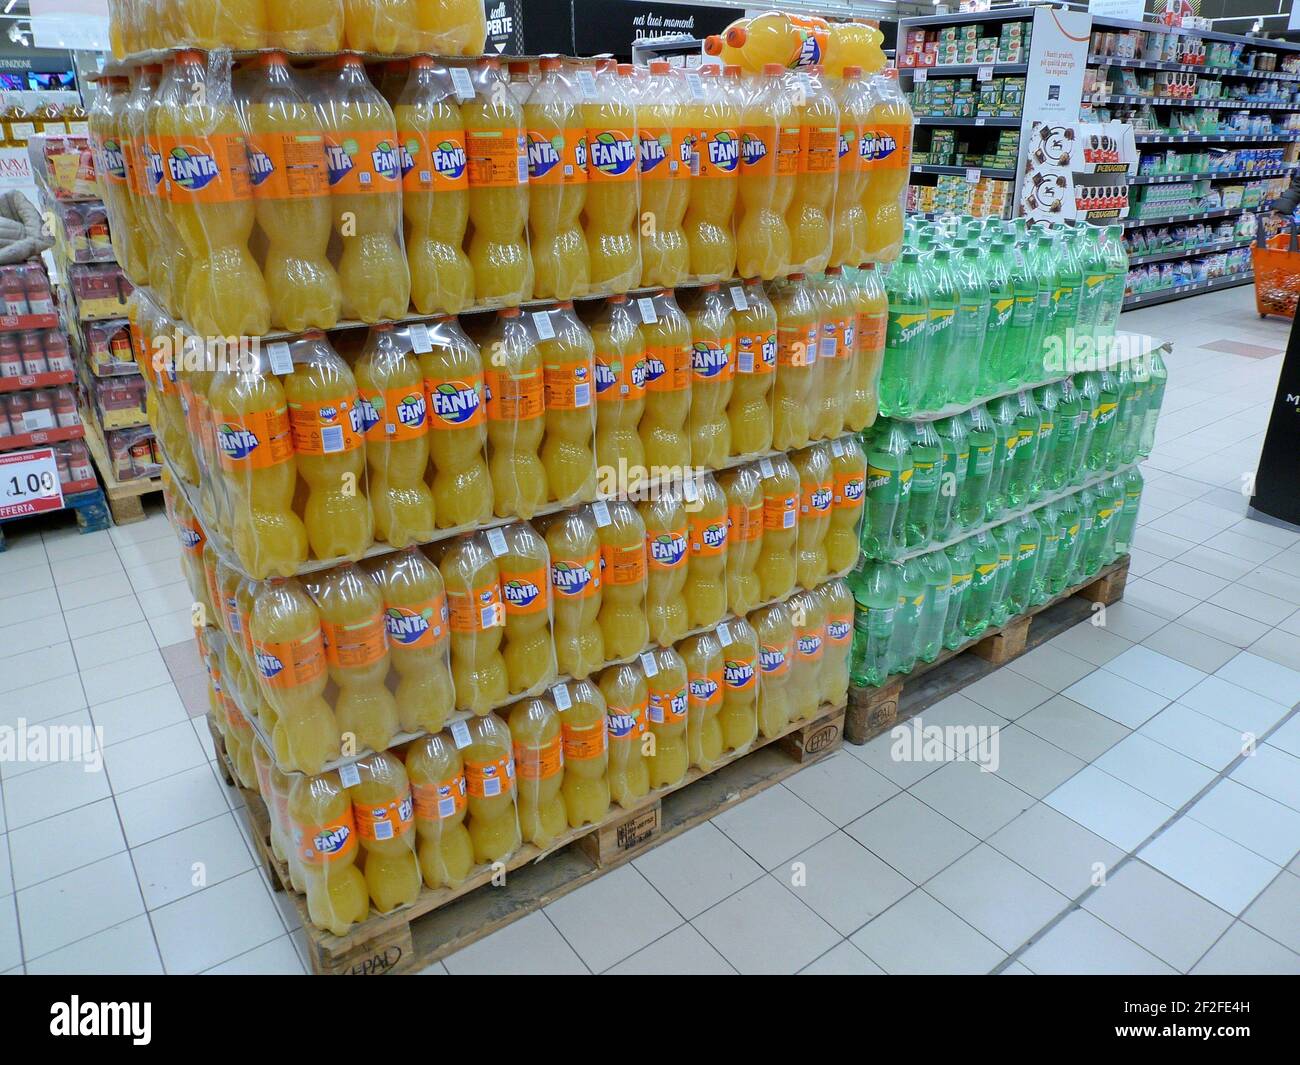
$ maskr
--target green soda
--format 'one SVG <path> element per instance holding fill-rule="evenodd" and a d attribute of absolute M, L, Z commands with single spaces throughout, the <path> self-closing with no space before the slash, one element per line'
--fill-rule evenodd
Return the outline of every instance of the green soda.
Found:
<path fill-rule="evenodd" d="M 863 434 L 863 443 L 867 456 L 866 491 L 862 545 L 864 555 L 874 559 L 892 559 L 904 549 L 907 514 L 913 470 L 909 441 L 904 422 L 886 421 L 878 424 L 870 434 Z"/>
<path fill-rule="evenodd" d="M 1042 537 L 1031 590 L 1030 602 L 1034 607 L 1045 603 L 1051 596 L 1049 588 L 1049 575 L 1055 558 L 1060 537 L 1059 522 L 1059 511 L 1056 504 L 1049 504 L 1036 513 Z"/>
<path fill-rule="evenodd" d="M 973 568 L 972 559 L 972 548 L 969 540 L 963 540 L 947 548 L 945 553 L 950 564 L 951 580 L 943 637 L 944 646 L 954 651 L 967 641 L 963 625 L 964 606 L 972 581 Z"/>
<path fill-rule="evenodd" d="M 1036 579 L 1041 556 L 1043 533 L 1036 514 L 1029 512 L 1008 523 L 1011 528 L 1015 553 L 1011 576 L 1006 595 L 1010 617 L 1023 613 L 1032 606 Z"/>
<path fill-rule="evenodd" d="M 1115 555 L 1119 557 L 1129 553 L 1136 528 L 1141 496 L 1144 485 L 1144 480 L 1139 468 L 1135 466 L 1120 475 L 1123 481 L 1124 501 L 1120 516 L 1116 522 Z"/>
<path fill-rule="evenodd" d="M 869 562 L 861 572 L 855 572 L 850 579 L 855 601 L 854 633 L 850 654 L 850 682 L 854 687 L 879 686 L 885 682 L 889 673 L 889 650 L 892 637 L 897 597 L 898 566 L 885 562 Z"/>
<path fill-rule="evenodd" d="M 957 511 L 957 524 L 963 528 L 971 528 L 983 522 L 994 470 L 995 456 L 998 445 L 997 431 L 986 407 L 981 403 L 965 414 L 969 456 L 966 474 L 959 497 Z"/>
<path fill-rule="evenodd" d="M 993 465 L 985 508 L 985 521 L 993 521 L 1003 514 L 1008 505 L 1008 485 L 1010 472 L 1020 438 L 1017 420 L 1019 413 L 1019 405 L 1016 395 L 1006 395 L 994 401 L 990 413 L 996 436 Z"/>
<path fill-rule="evenodd" d="M 1024 390 L 1017 397 L 1016 427 L 1018 438 L 1008 466 L 1006 497 L 1008 506 L 1014 509 L 1029 501 L 1037 468 L 1043 417 L 1037 405 L 1032 391 Z"/>
<path fill-rule="evenodd" d="M 923 569 L 917 556 L 903 561 L 899 568 L 898 595 L 893 632 L 890 648 L 890 672 L 907 674 L 914 668 L 918 655 L 918 638 L 920 621 L 925 605 L 928 590 Z"/>
<path fill-rule="evenodd" d="M 887 416 L 911 416 L 921 395 L 928 356 L 929 324 L 929 306 L 927 294 L 927 277 L 922 271 L 917 250 L 904 250 L 888 276 L 885 287 L 889 305 L 885 344 L 879 389 L 880 412 Z"/>
<path fill-rule="evenodd" d="M 934 662 L 944 645 L 945 626 L 953 578 L 951 563 L 944 551 L 933 551 L 921 557 L 920 562 L 927 589 L 926 596 L 919 623 L 917 639 L 919 658 L 925 663 Z"/>
<path fill-rule="evenodd" d="M 934 536 L 934 525 L 943 468 L 943 445 L 931 422 L 922 422 L 911 425 L 910 449 L 913 466 L 905 531 L 905 544 L 909 550 L 929 544 Z"/>
<path fill-rule="evenodd" d="M 921 395 L 917 402 L 918 409 L 932 411 L 942 408 L 950 399 L 953 388 L 954 350 L 956 339 L 955 320 L 961 300 L 960 285 L 951 249 L 939 247 L 921 264 L 926 281 L 929 313 L 925 365 Z"/>
<path fill-rule="evenodd" d="M 1061 395 L 1061 383 L 1053 382 L 1036 390 L 1033 396 L 1041 416 L 1037 453 L 1028 499 L 1035 502 L 1048 489 L 1057 440 L 1058 412 Z"/>
<path fill-rule="evenodd" d="M 978 247 L 966 247 L 956 262 L 956 277 L 958 282 L 959 300 L 954 329 L 954 340 L 947 370 L 950 401 L 969 405 L 978 393 L 980 382 L 980 358 L 984 348 L 990 315 L 990 282 L 983 253 Z"/>
<path fill-rule="evenodd" d="M 994 582 L 993 602 L 990 617 L 991 625 L 1000 626 L 1006 622 L 1011 615 L 1008 593 L 1016 552 L 1016 532 L 1013 526 L 1014 522 L 1006 522 L 991 531 L 998 550 L 998 566 Z"/>
<path fill-rule="evenodd" d="M 957 526 L 957 508 L 966 476 L 969 459 L 969 444 L 963 416 L 956 415 L 934 423 L 935 430 L 941 441 L 943 449 L 943 461 L 934 520 L 933 535 L 935 542 L 943 543 L 955 534 Z"/>
<path fill-rule="evenodd" d="M 982 529 L 970 538 L 972 579 L 963 604 L 961 628 L 968 639 L 973 639 L 981 635 L 989 625 L 994 603 L 994 596 L 999 560 L 998 544 L 988 530 Z"/>

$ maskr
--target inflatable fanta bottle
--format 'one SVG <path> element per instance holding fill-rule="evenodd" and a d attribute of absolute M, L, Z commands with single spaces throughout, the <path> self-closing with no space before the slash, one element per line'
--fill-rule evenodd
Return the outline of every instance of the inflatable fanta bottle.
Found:
<path fill-rule="evenodd" d="M 646 528 L 647 570 L 646 607 L 650 636 L 655 643 L 666 646 L 683 637 L 689 628 L 687 609 L 682 595 L 687 575 L 689 522 L 681 500 L 675 492 L 658 492 L 654 499 L 639 502 L 638 509 Z"/>
<path fill-rule="evenodd" d="M 688 676 L 685 662 L 676 650 L 669 648 L 657 648 L 642 655 L 639 662 L 646 679 L 648 699 L 647 709 L 648 727 L 654 738 L 653 753 L 646 757 L 650 789 L 674 786 L 682 780 L 690 764 L 687 736 L 689 710 L 688 699 Z"/>
<path fill-rule="evenodd" d="M 716 766 L 722 755 L 725 741 L 719 717 L 722 705 L 724 681 L 724 662 L 722 646 L 716 633 L 705 633 L 686 638 L 677 648 L 686 665 L 688 676 L 689 705 L 688 744 L 691 765 L 707 772 Z"/>
<path fill-rule="evenodd" d="M 824 541 L 827 569 L 832 574 L 845 574 L 856 564 L 859 554 L 859 533 L 865 498 L 866 457 L 858 438 L 851 436 L 832 441 L 830 446 L 832 485 L 831 513 Z"/>
<path fill-rule="evenodd" d="M 479 864 L 501 861 L 518 849 L 521 841 L 516 805 L 516 776 L 510 731 L 505 722 L 494 714 L 468 721 L 471 742 L 462 751 L 467 791 L 469 820 L 468 829 L 473 845 L 475 862 Z"/>
<path fill-rule="evenodd" d="M 405 765 L 412 792 L 416 832 L 418 837 L 417 856 L 425 884 L 432 889 L 459 885 L 466 879 L 474 863 L 473 845 L 464 823 L 467 811 L 467 789 L 461 755 L 449 733 L 442 732 L 413 742 L 406 750 Z"/>
<path fill-rule="evenodd" d="M 748 621 L 758 637 L 760 677 L 757 712 L 759 730 L 765 738 L 771 738 L 781 733 L 792 719 L 793 707 L 790 686 L 795 636 L 790 607 L 785 603 L 778 603 L 750 613 Z"/>
<path fill-rule="evenodd" d="M 148 284 L 148 246 L 132 189 L 134 153 L 125 124 L 125 113 L 128 91 L 128 79 L 123 75 L 100 80 L 102 92 L 90 114 L 90 127 L 97 155 L 96 165 L 110 223 L 110 236 L 116 257 L 129 277 L 138 285 Z"/>
<path fill-rule="evenodd" d="M 360 52 L 390 54 L 408 50 L 416 40 L 419 32 L 416 0 L 345 0 L 346 20 L 345 24 L 347 47 Z"/>
<path fill-rule="evenodd" d="M 770 11 L 745 20 L 739 20 L 727 28 L 720 41 L 707 44 L 705 48 L 713 54 L 721 54 L 725 63 L 740 62 L 750 73 L 758 73 L 765 65 L 778 64 L 783 68 L 808 66 L 821 63 L 825 57 L 831 30 L 826 20 L 817 16 L 797 16 Z"/>
<path fill-rule="evenodd" d="M 759 648 L 757 635 L 747 619 L 739 617 L 724 622 L 717 630 L 723 658 L 723 682 L 722 703 L 717 717 L 723 733 L 723 753 L 744 752 L 757 736 L 757 711 L 759 680 Z"/>
<path fill-rule="evenodd" d="M 590 259 L 580 219 L 587 195 L 587 136 L 578 95 L 561 72 L 563 63 L 556 57 L 540 60 L 541 78 L 526 101 L 523 113 L 527 136 L 530 246 L 534 271 L 533 297 L 567 299 L 585 294 L 590 284 Z"/>
<path fill-rule="evenodd" d="M 734 387 L 736 330 L 729 299 L 722 294 L 720 284 L 709 284 L 698 293 L 686 310 L 692 332 L 692 379 L 689 424 L 693 465 L 717 469 L 725 465 L 731 453 L 731 425 L 726 413 Z"/>
<path fill-rule="evenodd" d="M 813 591 L 803 590 L 792 596 L 786 605 L 790 611 L 794 627 L 795 643 L 795 655 L 789 682 L 791 720 L 805 720 L 815 716 L 820 702 L 821 676 L 826 618 L 826 603 Z"/>
<path fill-rule="evenodd" d="M 364 853 L 364 875 L 369 895 L 377 912 L 384 913 L 414 902 L 420 891 L 421 875 L 416 856 L 413 800 L 405 766 L 396 755 L 383 751 L 358 760 L 354 766 L 359 781 L 348 788 L 360 845 Z"/>
<path fill-rule="evenodd" d="M 356 865 L 358 838 L 351 802 L 335 771 L 319 776 L 301 776 L 293 779 L 288 798 L 288 815 L 307 889 L 308 914 L 313 924 L 336 935 L 344 935 L 355 924 L 365 919 L 369 911 L 369 899 L 365 879 Z"/>
<path fill-rule="evenodd" d="M 800 482 L 800 505 L 796 553 L 797 582 L 804 589 L 813 589 L 826 578 L 828 571 L 828 558 L 825 543 L 833 508 L 834 486 L 830 447 L 826 444 L 815 444 L 791 454 L 790 458 L 799 474 Z"/>
<path fill-rule="evenodd" d="M 505 613 L 505 628 L 501 651 L 505 662 L 511 695 L 531 690 L 554 679 L 556 671 L 556 659 L 551 630 L 549 556 L 545 541 L 527 523 L 519 522 L 487 533 L 489 546 L 497 560 L 502 599 Z"/>
<path fill-rule="evenodd" d="M 552 689 L 552 698 L 560 712 L 565 770 L 562 791 L 570 828 L 597 823 L 609 812 L 610 792 L 606 777 L 609 758 L 607 712 L 601 691 L 591 680 L 577 680 Z"/>
<path fill-rule="evenodd" d="M 826 64 L 828 73 L 835 77 L 850 78 L 850 70 L 857 69 L 873 75 L 885 67 L 885 58 L 879 47 L 884 35 L 866 19 L 854 19 L 849 21 L 831 23 L 829 27 L 829 38 Z"/>
<path fill-rule="evenodd" d="M 771 450 L 773 435 L 772 395 L 777 358 L 778 324 L 776 311 L 758 279 L 749 279 L 740 289 L 732 285 L 730 292 L 735 310 L 733 315 L 736 331 L 736 366 L 734 386 L 727 410 L 731 431 L 731 455 L 752 455 Z"/>
<path fill-rule="evenodd" d="M 588 189 L 582 218 L 590 259 L 590 278 L 593 291 L 626 291 L 637 283 L 641 271 L 638 236 L 638 163 L 636 111 L 629 94 L 630 65 L 624 75 L 610 59 L 597 64 L 595 98 L 583 101 L 581 108 L 587 132 L 588 158 Z"/>
<path fill-rule="evenodd" d="M 691 464 L 690 440 L 687 429 L 691 400 L 692 356 L 693 346 L 690 321 L 678 306 L 671 289 L 665 289 L 651 297 L 636 300 L 641 332 L 645 342 L 645 401 L 638 429 L 647 476 L 658 480 L 684 469 Z"/>
<path fill-rule="evenodd" d="M 500 650 L 504 629 L 504 607 L 501 597 L 498 566 L 486 544 L 477 535 L 465 534 L 446 544 L 438 561 L 447 597 L 451 638 L 451 662 L 457 708 L 482 716 L 505 701 L 509 692 L 508 673 Z"/>
<path fill-rule="evenodd" d="M 626 501 L 593 502 L 591 511 L 596 521 L 600 543 L 602 600 L 598 623 L 602 631 L 606 660 L 617 660 L 626 658 L 643 650 L 649 641 L 646 607 L 647 572 L 645 524 L 634 505 Z"/>
<path fill-rule="evenodd" d="M 602 486 L 616 485 L 622 491 L 633 476 L 641 475 L 646 463 L 642 442 L 638 430 L 645 406 L 647 371 L 645 337 L 626 295 L 616 295 L 608 298 L 600 314 L 590 325 L 595 348 L 595 388 L 597 404 L 596 431 L 596 458 Z"/>
<path fill-rule="evenodd" d="M 600 541 L 595 518 L 588 506 L 539 521 L 539 530 L 545 538 L 550 558 L 550 575 L 553 603 L 555 651 L 560 671 L 576 678 L 587 677 L 606 660 L 603 632 L 597 621 L 602 606 L 603 590 L 600 569 Z"/>
<path fill-rule="evenodd" d="M 742 277 L 774 278 L 787 269 L 791 259 L 791 237 L 785 218 L 793 196 L 799 161 L 799 127 L 792 99 L 781 79 L 783 68 L 775 64 L 764 66 L 761 87 L 748 98 L 741 119 L 741 153 L 736 233 L 737 247 L 737 269 Z"/>
<path fill-rule="evenodd" d="M 607 775 L 612 799 L 625 809 L 633 807 L 650 790 L 649 767 L 644 754 L 643 739 L 648 727 L 648 688 L 645 674 L 639 662 L 608 667 L 599 676 L 599 688 L 607 708 L 609 744 L 609 763 Z"/>
<path fill-rule="evenodd" d="M 553 310 L 533 312 L 532 320 L 543 362 L 545 429 L 541 450 L 541 460 L 546 471 L 550 498 L 564 504 L 590 500 L 596 495 L 597 475 L 594 441 L 596 430 L 596 408 L 592 393 L 595 374 L 595 340 L 575 311 L 572 301 L 564 301 Z"/>
<path fill-rule="evenodd" d="M 762 545 L 764 502 L 762 479 L 757 466 L 745 465 L 719 474 L 717 480 L 727 498 L 728 510 L 727 555 L 727 602 L 730 613 L 744 614 L 758 606 L 762 601 L 761 586 L 756 569 Z"/>
<path fill-rule="evenodd" d="M 825 607 L 825 628 L 823 657 L 820 670 L 820 703 L 836 707 L 846 703 L 849 680 L 849 655 L 852 643 L 855 609 L 854 597 L 846 579 L 835 579 L 822 584 L 815 592 Z"/>
<path fill-rule="evenodd" d="M 692 170 L 684 228 L 689 254 L 689 273 L 701 281 L 725 280 L 734 274 L 737 254 L 733 225 L 740 168 L 740 114 L 738 102 L 728 90 L 714 65 L 700 69 L 702 99 L 688 101 L 686 107 L 689 127 L 693 135 Z"/>
<path fill-rule="evenodd" d="M 499 517 L 531 518 L 550 496 L 547 472 L 539 456 L 545 427 L 543 358 L 518 307 L 500 310 L 490 329 L 482 337 L 487 392 L 488 454 L 494 494 L 494 513 Z"/>
<path fill-rule="evenodd" d="M 172 221 L 167 189 L 167 168 L 164 158 L 162 137 L 166 130 L 157 123 L 163 111 L 161 78 L 163 67 L 156 64 L 147 64 L 134 71 L 125 111 L 124 121 L 134 157 L 135 194 L 149 249 L 150 286 L 173 317 L 183 314 L 182 302 L 192 262 L 189 253 Z"/>
<path fill-rule="evenodd" d="M 793 591 L 797 575 L 795 554 L 798 532 L 800 489 L 800 479 L 796 468 L 786 456 L 780 455 L 759 461 L 763 490 L 763 535 L 757 566 L 762 602 L 785 598 Z"/>
<path fill-rule="evenodd" d="M 685 482 L 683 486 L 684 505 L 689 521 L 689 556 L 686 581 L 682 593 L 686 603 L 688 624 L 692 628 L 712 625 L 721 620 L 727 609 L 728 507 L 727 497 L 711 474 L 704 474 L 696 480 Z"/>
<path fill-rule="evenodd" d="M 263 47 L 265 43 L 266 21 L 265 0 L 225 0 L 218 4 L 197 0 L 163 0 L 164 28 L 175 35 L 174 42 L 206 49 L 229 48 L 233 50 L 248 50 Z"/>
<path fill-rule="evenodd" d="M 687 123 L 687 91 L 683 79 L 665 59 L 650 62 L 649 73 L 636 98 L 639 142 L 642 224 L 640 228 L 641 286 L 678 285 L 685 280 L 689 271 L 689 251 L 683 227 L 692 181 L 692 160 L 694 135 Z"/>
<path fill-rule="evenodd" d="M 548 848 L 567 826 L 567 813 L 561 792 L 564 773 L 562 722 L 552 702 L 546 698 L 528 698 L 515 704 L 508 717 L 518 784 L 518 819 L 523 840 L 542 849 Z"/>

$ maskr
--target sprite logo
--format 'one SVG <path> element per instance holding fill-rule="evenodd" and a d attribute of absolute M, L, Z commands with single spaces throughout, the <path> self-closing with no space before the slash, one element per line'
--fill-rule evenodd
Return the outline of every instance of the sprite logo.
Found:
<path fill-rule="evenodd" d="M 180 188 L 190 192 L 198 192 L 220 177 L 220 168 L 213 157 L 190 146 L 178 145 L 172 149 L 167 158 L 168 171 L 171 181 Z"/>
<path fill-rule="evenodd" d="M 248 457 L 261 444 L 256 435 L 243 427 L 224 424 L 219 428 L 217 436 L 219 445 L 224 455 L 232 460 L 242 460 Z"/>
<path fill-rule="evenodd" d="M 470 421 L 478 411 L 481 405 L 480 387 L 461 381 L 448 381 L 441 383 L 428 394 L 434 412 L 442 421 L 452 425 L 460 425 Z"/>
<path fill-rule="evenodd" d="M 537 131 L 529 130 L 527 134 L 527 154 L 530 180 L 536 180 L 544 176 L 560 164 L 564 143 L 563 135 L 558 133 L 549 139 L 543 134 Z"/>
<path fill-rule="evenodd" d="M 638 153 L 635 146 L 626 133 L 620 130 L 606 130 L 596 135 L 589 144 L 588 148 L 591 166 L 608 177 L 619 177 L 627 173 L 636 162 Z"/>
<path fill-rule="evenodd" d="M 709 161 L 712 166 L 722 171 L 730 173 L 735 171 L 739 165 L 740 153 L 740 145 L 736 134 L 728 130 L 723 130 L 718 132 L 716 136 L 710 139 L 707 146 Z"/>
<path fill-rule="evenodd" d="M 418 611 L 403 607 L 389 607 L 385 612 L 384 618 L 386 633 L 393 642 L 407 646 L 418 643 L 430 631 L 433 611 L 429 608 Z"/>
<path fill-rule="evenodd" d="M 681 563 L 686 553 L 686 541 L 684 537 L 668 533 L 663 533 L 651 538 L 648 542 L 650 561 L 655 565 L 662 568 L 672 568 Z"/>
<path fill-rule="evenodd" d="M 667 160 L 671 144 L 671 136 L 668 132 L 657 133 L 643 131 L 640 135 L 640 167 L 643 174 L 654 170 Z"/>
<path fill-rule="evenodd" d="M 899 312 L 890 314 L 890 325 L 896 329 L 895 346 L 900 346 L 917 340 L 922 334 L 930 319 L 928 313 L 913 313 Z"/>
<path fill-rule="evenodd" d="M 585 563 L 568 561 L 559 561 L 552 564 L 551 570 L 552 584 L 560 594 L 570 597 L 581 595 L 594 583 L 595 561 Z"/>

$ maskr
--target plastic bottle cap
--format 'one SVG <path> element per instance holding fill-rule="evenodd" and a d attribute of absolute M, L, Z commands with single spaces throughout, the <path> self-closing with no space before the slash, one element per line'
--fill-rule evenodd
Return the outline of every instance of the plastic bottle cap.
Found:
<path fill-rule="evenodd" d="M 176 62 L 191 63 L 204 63 L 204 58 L 203 53 L 197 50 L 187 49 L 176 54 L 174 58 Z"/>
<path fill-rule="evenodd" d="M 556 71 L 562 68 L 562 63 L 560 59 L 555 57 L 548 57 L 540 60 L 539 65 L 540 70 L 544 72 Z"/>
<path fill-rule="evenodd" d="M 825 271 L 826 276 L 841 276 L 842 271 L 840 266 L 828 266 Z"/>
<path fill-rule="evenodd" d="M 608 301 L 610 303 L 618 304 L 625 303 L 627 299 L 626 294 L 616 294 L 609 296 Z"/>
<path fill-rule="evenodd" d="M 666 74 L 670 72 L 671 68 L 671 64 L 665 60 L 654 60 L 649 65 L 649 69 L 652 74 Z"/>
<path fill-rule="evenodd" d="M 741 48 L 746 42 L 748 38 L 748 32 L 745 27 L 737 26 L 733 26 L 726 30 L 724 36 L 727 44 L 734 48 Z"/>
<path fill-rule="evenodd" d="M 434 65 L 432 58 L 429 56 L 415 56 L 408 61 L 410 68 L 420 70 L 431 69 Z"/>
<path fill-rule="evenodd" d="M 809 74 L 819 76 L 823 73 L 823 67 L 819 64 L 809 65 L 807 70 Z"/>
<path fill-rule="evenodd" d="M 805 279 L 805 274 L 801 273 L 793 273 L 787 276 L 787 280 L 793 281 L 797 281 Z"/>
<path fill-rule="evenodd" d="M 708 292 L 714 292 L 720 290 L 720 283 L 712 283 L 705 286 L 704 287 L 703 291 Z"/>
<path fill-rule="evenodd" d="M 724 66 L 723 71 L 724 76 L 730 77 L 739 78 L 741 74 L 741 67 L 737 64 L 729 64 Z"/>
<path fill-rule="evenodd" d="M 279 66 L 287 64 L 287 59 L 284 53 L 279 51 L 271 51 L 264 53 L 259 53 L 251 58 L 251 63 L 255 66 L 260 67 Z"/>
<path fill-rule="evenodd" d="M 785 69 L 780 63 L 768 63 L 763 66 L 762 73 L 766 76 L 777 76 L 783 73 Z"/>
<path fill-rule="evenodd" d="M 521 316 L 521 309 L 517 307 L 508 307 L 506 308 L 502 308 L 499 312 L 499 316 L 503 318 L 515 318 Z"/>
<path fill-rule="evenodd" d="M 620 77 L 630 77 L 633 72 L 633 66 L 629 63 L 619 63 L 617 66 L 617 72 Z"/>
<path fill-rule="evenodd" d="M 843 70 L 843 77 L 847 79 L 861 77 L 863 70 L 860 66 L 846 66 Z"/>
<path fill-rule="evenodd" d="M 557 303 L 557 308 L 563 310 L 571 310 L 574 308 L 574 304 L 573 300 L 564 300 Z"/>
<path fill-rule="evenodd" d="M 382 322 L 374 324 L 371 328 L 371 332 L 388 332 L 392 330 L 393 326 L 392 322 Z"/>
<path fill-rule="evenodd" d="M 531 66 L 528 61 L 510 61 L 508 64 L 508 69 L 511 74 L 522 74 L 526 75 L 530 72 Z"/>
<path fill-rule="evenodd" d="M 706 54 L 715 56 L 721 53 L 722 45 L 722 40 L 720 36 L 716 35 L 710 35 L 705 38 L 704 45 L 704 50 Z"/>
<path fill-rule="evenodd" d="M 484 68 L 493 70 L 500 69 L 501 64 L 499 58 L 490 56 L 484 56 L 477 61 L 477 65 Z"/>

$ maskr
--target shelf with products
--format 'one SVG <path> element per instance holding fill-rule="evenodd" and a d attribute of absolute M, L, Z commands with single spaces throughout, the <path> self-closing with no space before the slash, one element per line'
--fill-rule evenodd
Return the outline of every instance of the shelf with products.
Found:
<path fill-rule="evenodd" d="M 1198 246 L 1192 246 L 1139 255 L 1130 255 L 1129 260 L 1130 266 L 1142 265 L 1191 257 L 1201 254 L 1207 254 L 1249 247 L 1253 239 L 1245 238 L 1217 242 Z"/>
<path fill-rule="evenodd" d="M 917 125 L 932 126 L 949 126 L 1007 128 L 1019 128 L 1022 121 L 1020 116 L 1011 117 L 1007 116 L 974 116 L 962 117 L 940 116 L 918 116 L 913 119 Z"/>
<path fill-rule="evenodd" d="M 1252 270 L 1194 282 L 1167 289 L 1160 289 L 1137 293 L 1124 297 L 1124 309 L 1140 306 L 1147 306 L 1177 299 L 1197 293 L 1253 283 L 1254 278 Z"/>
<path fill-rule="evenodd" d="M 1156 131 L 1135 131 L 1134 138 L 1138 147 L 1151 144 L 1220 144 L 1249 142 L 1254 143 L 1289 143 L 1300 140 L 1300 132 L 1277 132 L 1259 133 L 1243 132 L 1194 133 Z"/>
<path fill-rule="evenodd" d="M 1153 96 L 1142 94 L 1127 94 L 1103 92 L 1095 92 L 1085 98 L 1085 102 L 1096 105 L 1121 104 L 1185 107 L 1213 107 L 1234 110 L 1272 110 L 1295 111 L 1300 105 L 1293 102 L 1239 100 L 1220 97 L 1189 97 Z"/>
<path fill-rule="evenodd" d="M 1164 184 L 1201 180 L 1245 180 L 1289 176 L 1299 163 L 1289 163 L 1284 166 L 1251 171 L 1207 171 L 1159 174 L 1140 174 L 1129 179 L 1129 185 Z"/>
<path fill-rule="evenodd" d="M 915 164 L 912 168 L 913 172 L 927 174 L 965 176 L 975 171 L 986 177 L 1004 180 L 1013 180 L 1015 176 L 1014 168 L 977 165 L 970 166 Z"/>
<path fill-rule="evenodd" d="M 70 369 L 58 371 L 24 374 L 16 376 L 0 377 L 0 393 L 51 387 L 60 385 L 71 384 L 75 377 L 74 371 Z"/>
<path fill-rule="evenodd" d="M 1300 73 L 1291 73 L 1283 71 L 1262 71 L 1206 66 L 1160 60 L 1144 60 L 1092 54 L 1087 57 L 1088 66 L 1130 68 L 1201 74 L 1214 77 L 1237 77 L 1253 79 L 1292 82 L 1300 81 Z"/>
<path fill-rule="evenodd" d="M 979 77 L 985 74 L 992 75 L 1018 75 L 1027 73 L 1029 65 L 1025 62 L 1000 62 L 995 60 L 986 62 L 948 64 L 931 66 L 897 67 L 900 79 L 910 78 L 916 81 L 922 81 L 932 77 Z"/>
<path fill-rule="evenodd" d="M 1184 213 L 1173 215 L 1157 217 L 1137 217 L 1131 216 L 1118 223 L 1125 227 L 1169 225 L 1184 222 L 1191 222 L 1221 218 L 1233 217 L 1243 213 L 1243 208 L 1236 208 Z"/>

